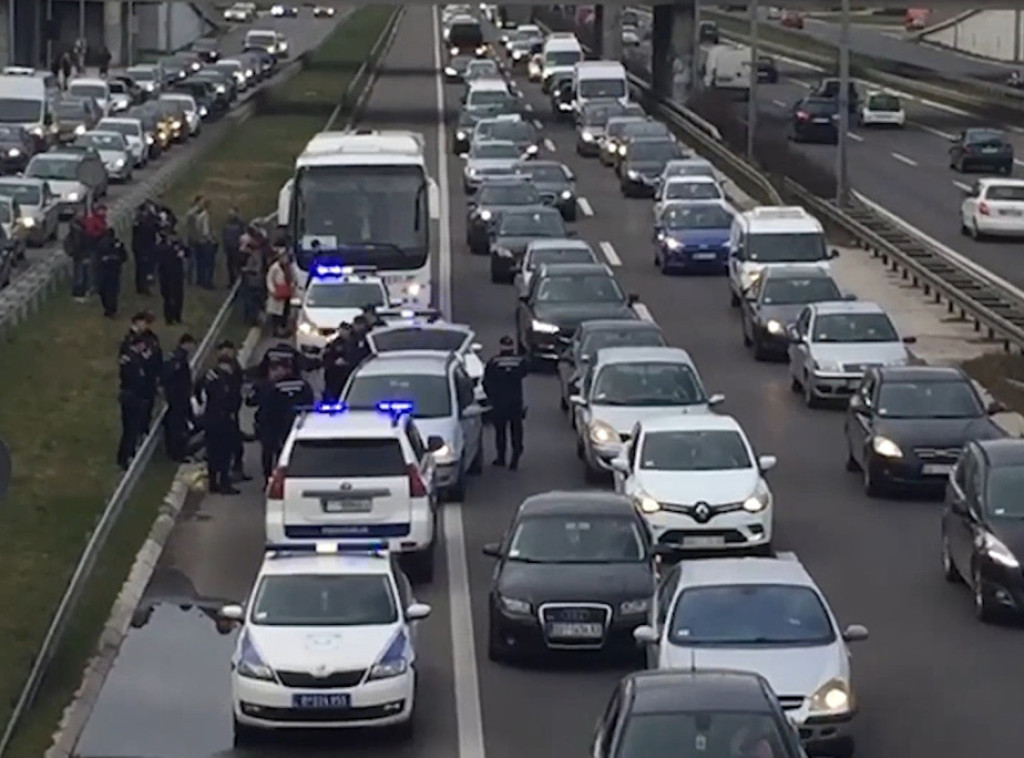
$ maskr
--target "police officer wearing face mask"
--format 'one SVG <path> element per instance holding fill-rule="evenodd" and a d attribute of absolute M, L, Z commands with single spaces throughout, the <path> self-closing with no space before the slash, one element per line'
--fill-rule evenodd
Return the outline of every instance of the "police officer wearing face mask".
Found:
<path fill-rule="evenodd" d="M 315 398 L 311 386 L 303 379 L 290 376 L 291 367 L 282 361 L 269 364 L 267 378 L 261 381 L 254 394 L 246 401 L 249 406 L 257 406 L 256 419 L 256 432 L 261 445 L 262 468 L 265 482 L 269 481 L 299 408 L 313 405 Z"/>
<path fill-rule="evenodd" d="M 523 421 L 526 409 L 524 404 L 523 381 L 528 372 L 526 359 L 516 354 L 512 337 L 501 337 L 499 354 L 489 359 L 485 367 L 483 378 L 483 386 L 492 407 L 492 418 L 495 433 L 496 455 L 493 466 L 505 466 L 507 439 L 511 436 L 511 459 L 509 463 L 510 470 L 516 470 L 523 451 Z"/>

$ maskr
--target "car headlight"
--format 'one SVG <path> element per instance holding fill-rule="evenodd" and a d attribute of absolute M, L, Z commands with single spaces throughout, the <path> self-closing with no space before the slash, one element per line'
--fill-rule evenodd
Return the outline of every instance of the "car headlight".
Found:
<path fill-rule="evenodd" d="M 620 604 L 619 609 L 620 615 L 635 615 L 644 614 L 649 611 L 651 602 L 649 598 L 638 599 L 625 601 Z"/>
<path fill-rule="evenodd" d="M 634 504 L 642 513 L 649 514 L 653 514 L 658 512 L 662 509 L 660 502 L 644 493 L 640 492 L 634 496 Z"/>
<path fill-rule="evenodd" d="M 581 134 L 581 139 L 585 142 L 589 143 L 594 141 L 594 135 L 590 132 L 584 130 Z"/>
<path fill-rule="evenodd" d="M 592 422 L 589 427 L 588 432 L 591 442 L 598 444 L 610 444 L 619 440 L 619 436 L 615 429 L 605 422 L 597 420 Z"/>
<path fill-rule="evenodd" d="M 214 87 L 217 94 L 225 94 L 227 93 L 227 89 L 224 85 L 220 84 L 219 84 Z"/>
<path fill-rule="evenodd" d="M 372 667 L 368 676 L 368 681 L 386 679 L 396 677 L 405 674 L 408 669 L 408 661 L 403 657 L 392 660 L 382 661 L 376 664 Z"/>
<path fill-rule="evenodd" d="M 198 113 L 200 117 L 200 118 L 204 118 L 208 116 L 208 109 L 204 106 L 200 106 Z"/>
<path fill-rule="evenodd" d="M 484 221 L 490 221 L 493 217 L 492 212 L 488 210 L 482 210 L 479 214 L 479 218 Z"/>
<path fill-rule="evenodd" d="M 523 55 L 523 51 L 517 50 L 512 53 L 512 58 L 517 61 L 522 59 Z"/>
<path fill-rule="evenodd" d="M 573 196 L 572 192 L 569 190 L 565 190 L 560 194 L 561 200 L 571 200 Z"/>
<path fill-rule="evenodd" d="M 896 443 L 886 437 L 876 436 L 872 440 L 872 450 L 878 455 L 887 458 L 900 458 L 903 456 L 902 451 Z"/>
<path fill-rule="evenodd" d="M 176 130 L 177 130 L 181 129 L 183 125 L 181 121 L 176 120 L 172 122 L 172 128 Z"/>
<path fill-rule="evenodd" d="M 68 201 L 74 203 L 79 201 L 82 199 L 80 193 L 76 191 L 71 191 L 73 192 L 68 193 L 67 198 Z"/>
<path fill-rule="evenodd" d="M 765 325 L 766 330 L 771 334 L 776 335 L 782 334 L 784 331 L 784 327 L 782 323 L 774 319 L 770 319 Z"/>
<path fill-rule="evenodd" d="M 838 361 L 826 360 L 814 360 L 814 368 L 818 371 L 829 373 L 837 373 L 842 371 L 842 366 Z"/>
<path fill-rule="evenodd" d="M 44 136 L 44 131 L 42 127 L 37 127 L 32 128 L 31 133 L 32 135 L 41 138 Z"/>
<path fill-rule="evenodd" d="M 670 250 L 677 250 L 683 247 L 684 244 L 674 238 L 664 235 L 660 235 L 659 238 L 663 245 Z"/>
<path fill-rule="evenodd" d="M 17 157 L 21 155 L 21 151 L 19 149 L 15 148 L 11 148 L 8 152 L 8 156 L 13 158 Z"/>
<path fill-rule="evenodd" d="M 743 276 L 748 283 L 748 286 L 752 285 L 758 281 L 761 277 L 762 273 L 760 269 L 751 270 L 749 269 L 743 272 Z"/>
<path fill-rule="evenodd" d="M 985 533 L 982 539 L 982 547 L 989 558 L 995 562 L 1009 568 L 1017 568 L 1019 564 L 1018 560 L 1012 552 L 1000 541 L 991 534 Z"/>
<path fill-rule="evenodd" d="M 627 149 L 625 145 L 623 145 L 618 147 L 618 154 L 621 156 L 625 156 L 627 152 Z"/>
<path fill-rule="evenodd" d="M 307 335 L 313 335 L 316 331 L 316 325 L 306 318 L 304 317 L 299 321 L 297 328 L 300 333 Z"/>
<path fill-rule="evenodd" d="M 418 282 L 412 282 L 407 284 L 404 289 L 407 296 L 412 297 L 417 297 L 421 293 L 422 289 L 422 285 Z"/>
<path fill-rule="evenodd" d="M 238 675 L 246 678 L 267 681 L 275 681 L 273 669 L 264 661 L 252 642 L 247 631 L 241 642 L 240 654 L 236 667 Z"/>
<path fill-rule="evenodd" d="M 618 148 L 614 142 L 609 141 L 605 143 L 605 150 L 610 153 L 614 153 L 617 152 Z"/>
<path fill-rule="evenodd" d="M 762 494 L 757 496 L 751 496 L 744 501 L 742 506 L 744 511 L 751 513 L 758 513 L 764 510 L 767 506 L 768 502 L 768 498 Z"/>
<path fill-rule="evenodd" d="M 530 144 L 526 149 L 526 154 L 531 155 L 537 155 L 539 151 L 539 147 L 535 144 Z"/>
<path fill-rule="evenodd" d="M 506 612 L 519 615 L 530 615 L 531 611 L 531 604 L 525 601 L 504 596 L 500 596 L 500 602 L 502 607 Z"/>
<path fill-rule="evenodd" d="M 458 130 L 456 133 L 456 137 L 457 141 L 465 141 L 468 136 L 467 132 L 463 130 Z"/>
<path fill-rule="evenodd" d="M 557 325 L 535 319 L 531 323 L 531 327 L 532 331 L 547 334 L 556 334 L 560 331 Z"/>
<path fill-rule="evenodd" d="M 443 465 L 454 463 L 456 460 L 456 455 L 454 450 L 447 442 L 434 452 L 433 456 L 436 462 Z"/>
<path fill-rule="evenodd" d="M 114 168 L 116 169 L 120 169 L 124 167 L 126 163 L 127 162 L 123 159 L 117 159 L 114 163 Z"/>
<path fill-rule="evenodd" d="M 821 686 L 809 699 L 809 711 L 814 714 L 825 714 L 846 713 L 852 709 L 852 695 L 848 684 L 841 679 L 835 678 Z"/>
<path fill-rule="evenodd" d="M 450 67 L 446 67 L 444 70 L 445 75 L 450 76 L 456 76 L 457 74 L 456 70 L 454 68 Z"/>
<path fill-rule="evenodd" d="M 22 216 L 20 220 L 21 224 L 25 227 L 30 228 L 34 227 L 36 223 L 36 219 L 30 216 Z"/>
<path fill-rule="evenodd" d="M 475 169 L 471 168 L 467 168 L 467 175 L 471 178 L 477 178 L 479 174 L 479 172 Z"/>
<path fill-rule="evenodd" d="M 85 124 L 80 124 L 75 127 L 74 132 L 75 135 L 79 135 L 85 134 L 87 130 Z"/>
<path fill-rule="evenodd" d="M 628 170 L 627 173 L 628 179 L 635 180 L 639 179 L 639 173 L 634 170 Z"/>
<path fill-rule="evenodd" d="M 154 141 L 154 137 L 150 134 L 146 134 L 144 137 L 146 145 L 153 145 L 155 140 Z"/>

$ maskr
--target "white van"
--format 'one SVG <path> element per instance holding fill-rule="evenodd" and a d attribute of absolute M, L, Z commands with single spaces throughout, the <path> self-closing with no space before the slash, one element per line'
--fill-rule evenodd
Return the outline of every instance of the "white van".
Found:
<path fill-rule="evenodd" d="M 51 108 L 52 104 L 47 89 L 46 81 L 42 77 L 15 74 L 11 75 L 0 75 L 0 123 L 21 125 L 34 137 L 40 149 L 44 149 L 56 140 L 57 129 Z"/>
<path fill-rule="evenodd" d="M 574 94 L 573 109 L 577 114 L 581 112 L 585 102 L 593 100 L 615 100 L 624 105 L 629 101 L 629 88 L 626 70 L 621 62 L 603 60 L 599 61 L 581 61 L 574 66 L 573 89 Z"/>
<path fill-rule="evenodd" d="M 828 249 L 825 231 L 819 220 L 801 206 L 761 206 L 734 216 L 730 232 L 728 273 L 731 305 L 738 307 L 747 290 L 758 280 L 766 267 L 790 264 L 805 264 L 816 265 L 826 270 L 830 269 L 830 261 L 839 254 Z"/>
<path fill-rule="evenodd" d="M 542 71 L 541 76 L 542 90 L 546 93 L 550 92 L 551 78 L 555 73 L 573 73 L 576 64 L 584 60 L 584 52 L 580 43 L 575 37 L 549 37 L 544 44 L 541 54 L 541 63 Z"/>
<path fill-rule="evenodd" d="M 708 88 L 731 91 L 748 98 L 751 81 L 751 71 L 750 50 L 738 48 L 726 45 L 715 45 L 708 53 L 704 71 L 704 86 Z"/>

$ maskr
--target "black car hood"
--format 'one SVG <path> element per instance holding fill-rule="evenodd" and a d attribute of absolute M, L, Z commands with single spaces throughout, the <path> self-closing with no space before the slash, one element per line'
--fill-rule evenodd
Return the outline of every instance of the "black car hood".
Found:
<path fill-rule="evenodd" d="M 556 196 L 567 190 L 571 191 L 572 189 L 571 185 L 567 182 L 546 182 L 533 180 L 532 182 L 540 194 L 555 194 Z"/>
<path fill-rule="evenodd" d="M 996 538 L 1006 546 L 1019 561 L 1024 560 L 1024 519 L 990 518 L 986 521 L 989 529 Z"/>
<path fill-rule="evenodd" d="M 477 211 L 489 211 L 495 218 L 505 211 L 517 210 L 519 209 L 537 207 L 540 203 L 521 204 L 503 205 L 495 204 L 493 205 L 484 203 L 477 206 Z"/>
<path fill-rule="evenodd" d="M 649 597 L 653 594 L 654 582 L 652 569 L 648 563 L 580 564 L 533 564 L 508 560 L 504 565 L 498 580 L 498 592 L 506 597 L 523 600 L 535 606 L 547 602 L 606 602 L 616 605 L 627 600 L 636 600 Z"/>
<path fill-rule="evenodd" d="M 661 174 L 667 163 L 667 161 L 631 161 L 626 164 L 625 169 L 632 170 L 644 175 L 656 175 Z"/>
<path fill-rule="evenodd" d="M 757 310 L 758 320 L 763 323 L 772 320 L 776 320 L 780 322 L 784 325 L 794 324 L 800 313 L 807 306 L 799 304 L 781 304 L 779 305 L 762 305 Z"/>
<path fill-rule="evenodd" d="M 922 447 L 959 448 L 971 439 L 985 440 L 1005 437 L 1006 433 L 988 417 L 979 418 L 929 419 L 893 419 L 879 418 L 875 429 L 876 433 L 890 439 L 901 447 Z"/>
<path fill-rule="evenodd" d="M 527 247 L 530 243 L 539 239 L 554 239 L 557 237 L 549 237 L 545 235 L 533 235 L 531 236 L 499 236 L 495 238 L 495 245 L 499 247 L 504 247 L 519 255 L 524 254 Z"/>
<path fill-rule="evenodd" d="M 0 138 L 0 149 L 6 150 L 15 149 L 22 150 L 26 149 L 25 145 L 19 140 L 11 138 Z"/>
<path fill-rule="evenodd" d="M 533 309 L 535 317 L 558 326 L 563 332 L 574 330 L 581 322 L 599 319 L 632 318 L 634 313 L 628 304 L 621 302 L 582 302 L 578 303 L 537 303 Z"/>

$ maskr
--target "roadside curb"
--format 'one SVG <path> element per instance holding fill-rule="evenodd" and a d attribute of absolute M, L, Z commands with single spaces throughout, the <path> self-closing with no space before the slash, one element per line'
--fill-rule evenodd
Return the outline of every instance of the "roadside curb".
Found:
<path fill-rule="evenodd" d="M 138 553 L 100 634 L 96 652 L 84 670 L 81 683 L 63 714 L 50 746 L 43 758 L 72 758 L 77 743 L 88 722 L 123 643 L 129 632 L 134 614 L 146 590 L 173 530 L 192 490 L 190 483 L 205 466 L 189 463 L 179 467 L 146 539 Z M 239 353 L 239 360 L 243 365 L 247 363 L 261 338 L 261 328 L 255 327 L 248 332 Z"/>

